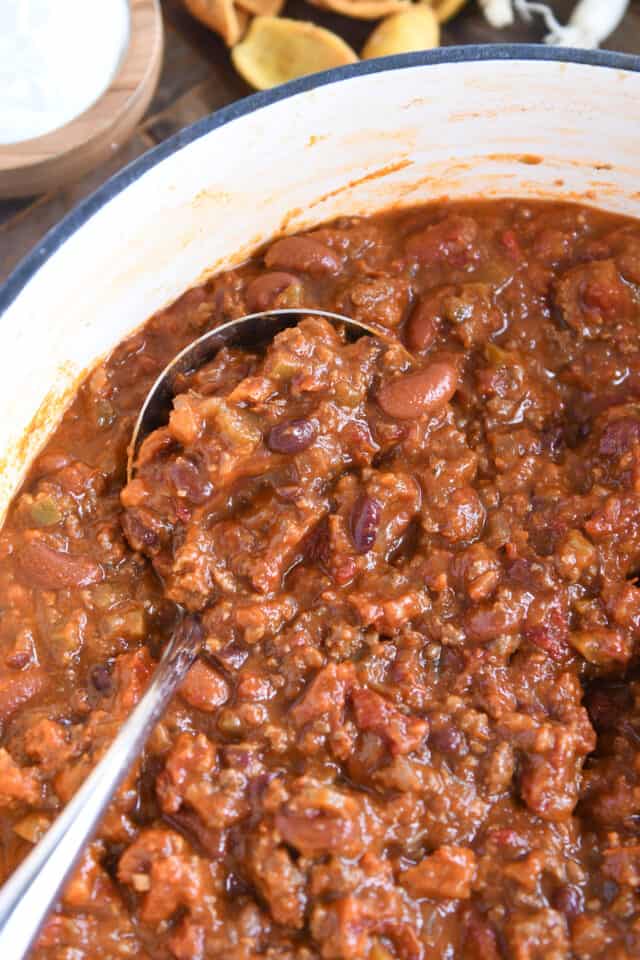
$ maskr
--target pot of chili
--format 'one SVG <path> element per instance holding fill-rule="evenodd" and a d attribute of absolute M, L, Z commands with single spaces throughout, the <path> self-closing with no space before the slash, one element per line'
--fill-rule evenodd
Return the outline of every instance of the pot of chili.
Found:
<path fill-rule="evenodd" d="M 35 947 L 34 957 L 290 958 L 294 960 L 625 957 L 638 953 L 638 717 L 640 369 L 640 228 L 633 123 L 640 97 L 636 61 L 611 54 L 500 47 L 444 51 L 358 65 L 252 98 L 192 128 L 130 168 L 70 216 L 17 271 L 0 294 L 8 331 L 0 376 L 3 529 L 0 535 L 0 763 L 1 877 L 6 879 L 84 779 L 140 696 L 173 623 L 175 601 L 202 614 L 206 649 L 149 742 Z M 228 350 L 182 384 L 168 424 L 147 439 L 137 477 L 125 486 L 126 447 L 137 409 L 154 377 L 178 349 L 215 324 L 252 311 L 293 306 L 338 310 L 379 328 L 398 346 L 348 345 L 322 323 L 303 321 L 264 353 Z M 419 363 L 409 370 L 403 343 Z"/>

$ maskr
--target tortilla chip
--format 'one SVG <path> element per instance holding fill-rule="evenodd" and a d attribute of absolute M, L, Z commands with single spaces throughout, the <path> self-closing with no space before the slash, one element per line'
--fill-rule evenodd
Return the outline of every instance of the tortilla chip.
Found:
<path fill-rule="evenodd" d="M 412 4 L 407 0 L 309 0 L 313 5 L 354 18 L 363 19 L 379 19 L 388 15 L 407 9 Z"/>
<path fill-rule="evenodd" d="M 429 4 L 433 9 L 438 19 L 439 23 L 445 23 L 455 15 L 466 4 L 467 0 L 428 0 Z"/>
<path fill-rule="evenodd" d="M 237 11 L 232 0 L 184 0 L 184 4 L 191 14 L 212 30 L 220 35 L 228 46 L 232 46 L 237 43 L 246 28 L 247 18 L 245 11 Z"/>
<path fill-rule="evenodd" d="M 267 89 L 298 77 L 356 61 L 358 56 L 340 37 L 330 31 L 311 23 L 284 18 L 258 16 L 252 22 L 244 39 L 232 49 L 231 55 L 235 68 L 246 81 L 257 89 Z"/>
<path fill-rule="evenodd" d="M 280 14 L 285 4 L 286 0 L 235 0 L 236 4 L 252 15 L 269 16 L 276 16 Z"/>
<path fill-rule="evenodd" d="M 362 58 L 367 59 L 427 49 L 438 46 L 440 35 L 439 24 L 434 11 L 425 4 L 415 5 L 409 9 L 386 18 L 371 33 L 362 51 Z"/>

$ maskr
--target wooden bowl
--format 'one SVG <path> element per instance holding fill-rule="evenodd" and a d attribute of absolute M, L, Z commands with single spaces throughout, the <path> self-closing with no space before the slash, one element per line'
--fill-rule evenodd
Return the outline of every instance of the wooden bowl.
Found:
<path fill-rule="evenodd" d="M 13 144 L 0 145 L 0 197 L 27 196 L 57 188 L 82 175 L 102 162 L 125 142 L 146 110 L 156 89 L 162 63 L 163 45 L 163 26 L 159 0 L 129 0 L 130 14 L 130 34 L 128 46 L 116 75 L 103 95 L 87 110 L 63 126 L 47 134 Z"/>

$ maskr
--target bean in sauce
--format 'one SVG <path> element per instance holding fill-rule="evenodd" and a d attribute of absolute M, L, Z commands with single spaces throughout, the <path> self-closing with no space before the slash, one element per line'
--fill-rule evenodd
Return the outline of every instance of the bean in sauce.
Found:
<path fill-rule="evenodd" d="M 420 370 L 404 374 L 381 388 L 376 395 L 381 409 L 390 416 L 401 420 L 417 418 L 435 414 L 445 407 L 455 392 L 458 378 L 456 370 L 450 363 L 436 362 Z"/>
<path fill-rule="evenodd" d="M 317 426 L 310 420 L 301 418 L 273 426 L 269 432 L 267 439 L 267 445 L 272 451 L 287 454 L 300 453 L 313 443 L 317 433 Z"/>

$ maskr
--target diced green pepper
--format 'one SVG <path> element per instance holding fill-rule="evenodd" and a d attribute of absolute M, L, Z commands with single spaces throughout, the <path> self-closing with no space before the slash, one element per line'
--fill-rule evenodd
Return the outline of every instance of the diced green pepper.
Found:
<path fill-rule="evenodd" d="M 101 610 L 108 610 L 123 599 L 124 595 L 123 588 L 119 585 L 107 582 L 95 585 L 91 592 L 91 598 L 94 606 Z"/>
<path fill-rule="evenodd" d="M 42 496 L 34 500 L 29 509 L 29 512 L 32 520 L 38 527 L 52 526 L 60 522 L 63 518 L 62 512 L 53 497 L 47 496 Z"/>
<path fill-rule="evenodd" d="M 265 371 L 269 377 L 275 380 L 286 381 L 290 380 L 295 376 L 300 373 L 302 368 L 300 358 L 290 354 L 280 353 L 275 361 L 265 365 Z"/>
<path fill-rule="evenodd" d="M 227 439 L 235 446 L 253 448 L 260 443 L 262 436 L 261 432 L 257 425 L 254 417 L 250 414 L 234 407 L 219 398 L 212 398 L 210 402 L 214 421 L 217 428 L 222 436 Z"/>

